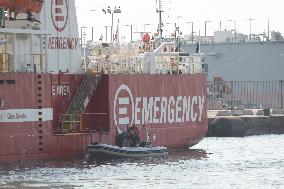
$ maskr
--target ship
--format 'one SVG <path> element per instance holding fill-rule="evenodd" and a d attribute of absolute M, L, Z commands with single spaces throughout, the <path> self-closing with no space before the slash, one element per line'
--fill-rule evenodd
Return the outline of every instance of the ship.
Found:
<path fill-rule="evenodd" d="M 140 58 L 135 58 L 131 55 L 126 59 L 119 54 L 113 58 L 105 57 L 95 57 L 89 62 L 82 55 L 75 8 L 75 0 L 0 0 L 0 8 L 1 26 L 0 33 L 0 163 L 6 163 L 55 159 L 66 159 L 78 157 L 82 157 L 86 151 L 88 145 L 97 142 L 111 145 L 115 145 L 115 137 L 117 128 L 123 131 L 128 127 L 135 124 L 138 128 L 143 139 L 143 128 L 147 127 L 152 145 L 174 148 L 193 146 L 202 140 L 207 131 L 207 97 L 206 92 L 207 80 L 202 68 L 203 61 L 200 53 L 173 52 L 172 43 L 165 43 L 153 51 L 138 52 Z M 110 51 L 113 56 L 116 48 Z M 105 47 L 105 43 L 100 46 Z"/>
<path fill-rule="evenodd" d="M 208 65 L 208 80 L 213 81 L 215 77 L 220 77 L 227 81 L 260 81 L 283 80 L 283 74 L 282 70 L 284 69 L 284 42 L 283 38 L 279 32 L 272 31 L 271 34 L 260 34 L 262 35 L 251 34 L 251 36 L 247 36 L 243 34 L 232 31 L 227 31 L 215 31 L 213 36 L 184 36 L 181 46 L 187 51 L 192 52 L 196 52 L 197 46 L 199 46 L 204 55 L 205 60 Z"/>

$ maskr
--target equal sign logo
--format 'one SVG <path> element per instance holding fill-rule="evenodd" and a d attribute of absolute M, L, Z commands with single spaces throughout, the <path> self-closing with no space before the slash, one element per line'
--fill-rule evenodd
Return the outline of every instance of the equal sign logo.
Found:
<path fill-rule="evenodd" d="M 117 90 L 115 95 L 114 102 L 114 118 L 115 124 L 116 126 L 123 125 L 132 125 L 132 124 L 134 120 L 134 105 L 133 96 L 131 92 L 131 91 L 127 85 L 122 84 Z"/>
<path fill-rule="evenodd" d="M 51 7 L 51 15 L 53 23 L 53 24 L 55 28 L 58 32 L 62 32 L 65 28 L 67 24 L 69 11 L 68 12 L 68 7 L 67 0 L 52 0 Z"/>
<path fill-rule="evenodd" d="M 128 104 L 129 106 L 129 97 L 126 97 L 122 98 L 118 98 L 119 112 L 119 117 L 118 124 L 120 125 L 129 124 L 129 119 L 127 109 Z"/>

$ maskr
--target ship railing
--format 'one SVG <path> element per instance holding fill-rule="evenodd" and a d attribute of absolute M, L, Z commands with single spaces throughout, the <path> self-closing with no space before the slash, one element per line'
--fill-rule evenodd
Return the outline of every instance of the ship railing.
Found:
<path fill-rule="evenodd" d="M 7 53 L 0 53 L 0 72 L 20 72 L 24 73 L 33 72 L 38 72 L 36 73 L 42 72 L 44 65 L 43 59 L 43 55 L 41 54 L 37 54 L 19 53 L 15 54 Z"/>
<path fill-rule="evenodd" d="M 76 132 L 80 132 L 81 130 L 81 115 L 64 114 L 62 114 L 61 117 L 61 130 L 63 133 Z"/>
<path fill-rule="evenodd" d="M 186 53 L 184 54 L 179 53 L 181 52 L 163 52 L 159 53 L 151 54 L 149 56 L 145 56 L 144 60 L 144 64 L 143 66 L 148 73 L 152 73 L 153 74 L 157 73 L 162 74 L 192 74 L 203 73 L 203 63 L 202 58 L 198 53 L 198 55 Z"/>
<path fill-rule="evenodd" d="M 142 64 L 141 60 L 137 59 L 123 59 L 119 60 L 100 60 L 92 61 L 89 66 L 91 72 L 96 73 L 115 74 L 135 74 L 142 73 Z"/>
<path fill-rule="evenodd" d="M 54 128 L 54 133 L 57 134 L 80 133 L 86 133 L 99 132 L 104 131 L 102 132 L 107 132 L 110 130 L 109 123 L 109 118 L 108 113 L 84 113 L 80 114 L 56 114 L 54 117 L 54 123 L 55 127 Z"/>
<path fill-rule="evenodd" d="M 94 55 L 87 58 L 90 60 L 88 66 L 92 72 L 102 72 L 108 74 L 174 74 L 189 74 L 204 73 L 203 53 L 192 53 L 192 54 L 184 52 L 175 52 L 175 43 L 169 42 L 163 42 L 158 48 L 153 51 L 147 51 L 142 53 L 138 53 L 134 54 L 135 50 L 131 53 L 127 51 L 125 52 L 119 49 L 114 50 L 101 48 L 99 52 L 97 48 L 93 49 L 91 54 Z M 112 53 L 108 52 L 111 51 Z"/>
<path fill-rule="evenodd" d="M 203 67 L 203 63 L 202 56 L 194 54 L 189 55 L 185 56 L 181 56 L 177 51 L 172 53 L 162 53 L 153 55 L 152 56 L 150 52 L 149 55 L 126 59 L 120 59 L 108 60 L 104 59 L 91 61 L 89 67 L 92 72 L 96 73 L 115 74 L 143 74 L 141 73 L 148 74 L 195 74 L 204 72 Z"/>
<path fill-rule="evenodd" d="M 12 55 L 7 53 L 0 53 L 0 72 L 5 73 L 13 72 L 14 68 L 13 69 L 12 59 Z"/>

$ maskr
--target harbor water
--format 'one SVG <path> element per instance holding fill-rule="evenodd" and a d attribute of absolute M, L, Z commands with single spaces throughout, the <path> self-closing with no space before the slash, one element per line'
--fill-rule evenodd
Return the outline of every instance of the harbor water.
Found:
<path fill-rule="evenodd" d="M 206 138 L 198 144 L 188 151 L 181 150 L 175 151 L 171 151 L 168 157 L 160 159 L 127 160 L 120 160 L 90 164 L 85 163 L 81 160 L 62 162 L 42 162 L 33 166 L 23 165 L 1 166 L 0 171 L 0 188 L 62 188 L 66 189 L 97 188 L 168 188 L 271 188 L 284 188 L 284 135 L 265 135 L 240 138 Z"/>

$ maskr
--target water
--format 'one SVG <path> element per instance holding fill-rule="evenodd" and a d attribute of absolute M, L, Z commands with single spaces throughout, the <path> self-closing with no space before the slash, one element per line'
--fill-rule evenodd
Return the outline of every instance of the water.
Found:
<path fill-rule="evenodd" d="M 43 163 L 34 167 L 0 167 L 0 188 L 62 188 L 66 189 L 97 188 L 156 188 L 236 188 L 284 188 L 284 135 L 267 135 L 265 136 L 256 136 L 241 138 L 206 138 L 191 150 L 186 152 L 180 151 L 172 153 L 165 159 L 151 159 L 124 161 L 113 161 L 100 164 L 86 164 L 79 160 L 71 162 L 53 162 Z"/>

